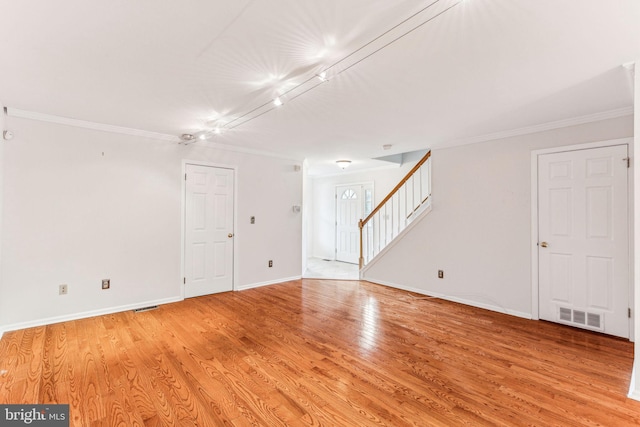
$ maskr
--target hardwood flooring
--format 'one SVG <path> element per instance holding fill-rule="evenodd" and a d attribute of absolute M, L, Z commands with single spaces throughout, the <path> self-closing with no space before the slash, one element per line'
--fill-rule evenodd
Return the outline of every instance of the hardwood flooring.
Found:
<path fill-rule="evenodd" d="M 530 321 L 363 282 L 309 279 L 255 289 L 200 297 L 141 313 L 126 312 L 6 333 L 0 342 L 0 403 L 70 403 L 71 426 L 250 426 L 494 426 L 627 426 L 640 424 L 640 403 L 626 398 L 632 368 L 633 344 L 627 341 L 545 322 Z"/>

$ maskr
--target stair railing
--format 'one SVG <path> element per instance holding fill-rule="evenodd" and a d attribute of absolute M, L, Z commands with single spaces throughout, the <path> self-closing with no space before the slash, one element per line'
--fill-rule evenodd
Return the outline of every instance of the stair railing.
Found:
<path fill-rule="evenodd" d="M 379 204 L 375 207 L 367 217 L 359 221 L 360 237 L 360 250 L 359 265 L 361 269 L 386 247 L 393 239 L 399 235 L 416 216 L 431 196 L 431 151 L 429 151 Z"/>

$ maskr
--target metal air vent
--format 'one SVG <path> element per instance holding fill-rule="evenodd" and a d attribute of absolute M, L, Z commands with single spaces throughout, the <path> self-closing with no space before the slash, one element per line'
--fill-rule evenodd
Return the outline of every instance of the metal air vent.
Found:
<path fill-rule="evenodd" d="M 557 316 L 557 322 L 568 324 L 575 326 L 602 331 L 604 330 L 603 321 L 603 315 L 599 313 L 594 313 L 581 310 L 576 310 L 566 307 L 558 307 Z"/>

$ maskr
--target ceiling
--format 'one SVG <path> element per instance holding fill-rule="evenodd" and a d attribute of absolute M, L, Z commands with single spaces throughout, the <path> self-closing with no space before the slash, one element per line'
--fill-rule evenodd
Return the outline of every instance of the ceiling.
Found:
<path fill-rule="evenodd" d="M 472 140 L 477 137 L 632 107 L 632 73 L 621 65 L 640 59 L 640 0 L 234 0 L 108 0 L 0 0 L 0 104 L 20 110 L 178 136 L 222 127 L 223 131 L 195 144 L 223 144 L 244 149 L 266 151 L 294 159 L 308 159 L 312 175 L 335 172 L 337 158 L 353 159 L 353 168 L 374 167 L 382 162 L 367 159 Z M 275 108 L 270 101 L 284 93 L 284 106 Z M 326 70 L 329 81 L 322 82 L 314 76 Z"/>

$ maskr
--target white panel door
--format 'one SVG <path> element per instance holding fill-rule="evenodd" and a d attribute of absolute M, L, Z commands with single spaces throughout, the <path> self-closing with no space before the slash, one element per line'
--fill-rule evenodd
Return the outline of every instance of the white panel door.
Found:
<path fill-rule="evenodd" d="M 363 201 L 362 197 L 363 193 L 361 185 L 336 186 L 336 260 L 356 264 L 359 262 L 359 221 L 362 217 L 363 207 Z"/>
<path fill-rule="evenodd" d="M 220 292 L 231 291 L 233 287 L 233 201 L 234 171 L 229 169 L 186 164 L 185 197 L 185 297 L 192 297 Z"/>
<path fill-rule="evenodd" d="M 629 338 L 629 249 L 628 216 L 627 145 L 614 146 L 541 155 L 538 159 L 539 257 L 539 318 Z"/>

